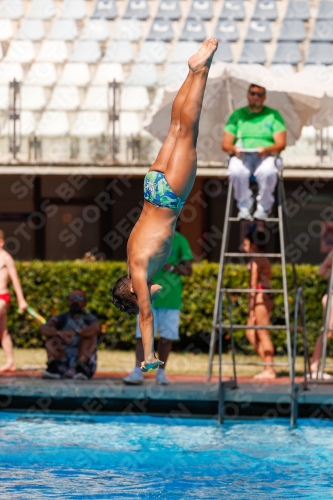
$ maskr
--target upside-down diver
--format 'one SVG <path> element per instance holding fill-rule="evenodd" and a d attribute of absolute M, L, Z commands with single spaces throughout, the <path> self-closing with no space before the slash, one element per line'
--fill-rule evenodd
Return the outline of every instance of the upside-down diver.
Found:
<path fill-rule="evenodd" d="M 130 235 L 127 246 L 127 254 L 128 274 L 117 281 L 112 290 L 112 301 L 117 308 L 131 314 L 138 314 L 144 352 L 144 358 L 140 369 L 145 372 L 164 364 L 155 357 L 153 346 L 154 338 L 153 317 L 151 304 L 162 287 L 152 282 L 152 277 L 165 265 L 170 253 L 177 219 L 193 186 L 197 169 L 196 146 L 199 128 L 199 121 L 206 84 L 211 63 L 218 44 L 217 39 L 212 38 L 205 41 L 197 53 L 189 58 L 189 72 L 173 103 L 169 131 L 155 162 L 151 167 L 144 180 L 144 204 L 142 212 Z"/>

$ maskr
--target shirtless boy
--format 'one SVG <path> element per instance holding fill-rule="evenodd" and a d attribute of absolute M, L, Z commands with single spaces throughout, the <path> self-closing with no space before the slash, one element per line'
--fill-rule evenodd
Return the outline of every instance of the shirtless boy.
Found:
<path fill-rule="evenodd" d="M 6 356 L 6 363 L 0 367 L 0 372 L 16 370 L 13 353 L 13 345 L 12 340 L 8 332 L 6 322 L 6 309 L 9 307 L 11 299 L 8 289 L 8 283 L 11 279 L 16 295 L 19 308 L 24 312 L 27 308 L 27 304 L 24 297 L 14 261 L 10 254 L 4 250 L 4 232 L 0 229 L 0 330 L 1 344 Z"/>
<path fill-rule="evenodd" d="M 144 179 L 144 204 L 142 212 L 129 238 L 127 247 L 128 261 L 128 274 L 117 281 L 112 290 L 112 303 L 122 311 L 132 314 L 139 314 L 139 324 L 142 335 L 144 354 L 144 360 L 141 365 L 141 370 L 145 372 L 164 364 L 155 357 L 153 346 L 153 317 L 151 304 L 161 289 L 160 285 L 153 283 L 152 278 L 166 263 L 171 251 L 176 222 L 182 208 L 193 186 L 197 168 L 196 147 L 202 103 L 210 65 L 218 44 L 214 37 L 205 41 L 197 53 L 189 58 L 189 72 L 173 103 L 170 126 L 167 137 L 154 163 Z"/>

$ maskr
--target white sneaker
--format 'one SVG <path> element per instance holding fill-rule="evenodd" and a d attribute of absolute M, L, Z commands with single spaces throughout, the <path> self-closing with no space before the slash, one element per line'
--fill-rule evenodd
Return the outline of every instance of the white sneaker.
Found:
<path fill-rule="evenodd" d="M 255 219 L 260 220 L 267 219 L 269 217 L 269 213 L 266 211 L 262 209 L 258 209 L 254 212 L 253 217 Z"/>
<path fill-rule="evenodd" d="M 249 209 L 245 208 L 241 208 L 238 213 L 237 217 L 240 219 L 247 220 L 251 220 L 252 217 Z"/>
<path fill-rule="evenodd" d="M 132 385 L 139 385 L 143 383 L 144 382 L 144 378 L 142 372 L 138 370 L 134 369 L 127 377 L 123 378 L 123 382 L 124 380 L 125 384 Z"/>
<path fill-rule="evenodd" d="M 159 385 L 169 385 L 169 382 L 165 375 L 165 370 L 163 369 L 158 369 L 156 375 L 156 383 Z"/>

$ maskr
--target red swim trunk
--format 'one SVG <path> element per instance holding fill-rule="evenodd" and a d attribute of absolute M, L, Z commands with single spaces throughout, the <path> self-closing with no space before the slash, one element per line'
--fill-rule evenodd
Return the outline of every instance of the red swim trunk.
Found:
<path fill-rule="evenodd" d="M 269 289 L 268 287 L 264 287 L 262 284 L 258 284 L 257 286 L 257 290 L 265 290 Z M 272 300 L 274 300 L 274 294 L 272 293 L 267 293 L 267 296 Z"/>
<path fill-rule="evenodd" d="M 6 304 L 7 309 L 10 305 L 11 301 L 11 297 L 9 293 L 2 293 L 4 294 L 0 294 L 0 300 L 3 300 Z"/>

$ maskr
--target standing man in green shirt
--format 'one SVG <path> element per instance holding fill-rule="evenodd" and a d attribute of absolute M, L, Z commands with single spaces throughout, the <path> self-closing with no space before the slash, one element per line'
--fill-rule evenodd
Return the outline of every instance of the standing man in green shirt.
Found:
<path fill-rule="evenodd" d="M 154 327 L 154 337 L 159 329 L 160 335 L 158 346 L 158 351 L 159 359 L 165 363 L 159 367 L 156 373 L 156 383 L 162 385 L 166 385 L 169 383 L 164 371 L 171 348 L 173 340 L 178 340 L 179 336 L 179 326 L 180 312 L 182 305 L 182 276 L 190 276 L 192 273 L 192 264 L 193 256 L 188 242 L 186 238 L 176 231 L 174 235 L 172 246 L 172 250 L 167 262 L 161 270 L 155 274 L 152 280 L 162 286 L 161 291 L 153 303 Z M 136 367 L 128 376 L 123 379 L 126 384 L 141 384 L 144 380 L 143 374 L 140 368 L 143 357 L 143 348 L 138 319 L 137 317 L 136 334 Z"/>
<path fill-rule="evenodd" d="M 234 190 L 234 195 L 239 210 L 238 217 L 242 219 L 250 219 L 254 200 L 249 184 L 250 178 L 253 174 L 260 188 L 256 199 L 257 205 L 253 217 L 257 219 L 264 219 L 268 216 L 274 201 L 274 190 L 276 185 L 278 172 L 282 167 L 282 161 L 276 162 L 276 157 L 286 146 L 286 127 L 281 114 L 276 110 L 263 105 L 266 98 L 266 89 L 251 83 L 247 92 L 248 106 L 235 110 L 230 116 L 225 126 L 222 142 L 222 149 L 231 156 L 228 167 L 228 174 Z"/>

